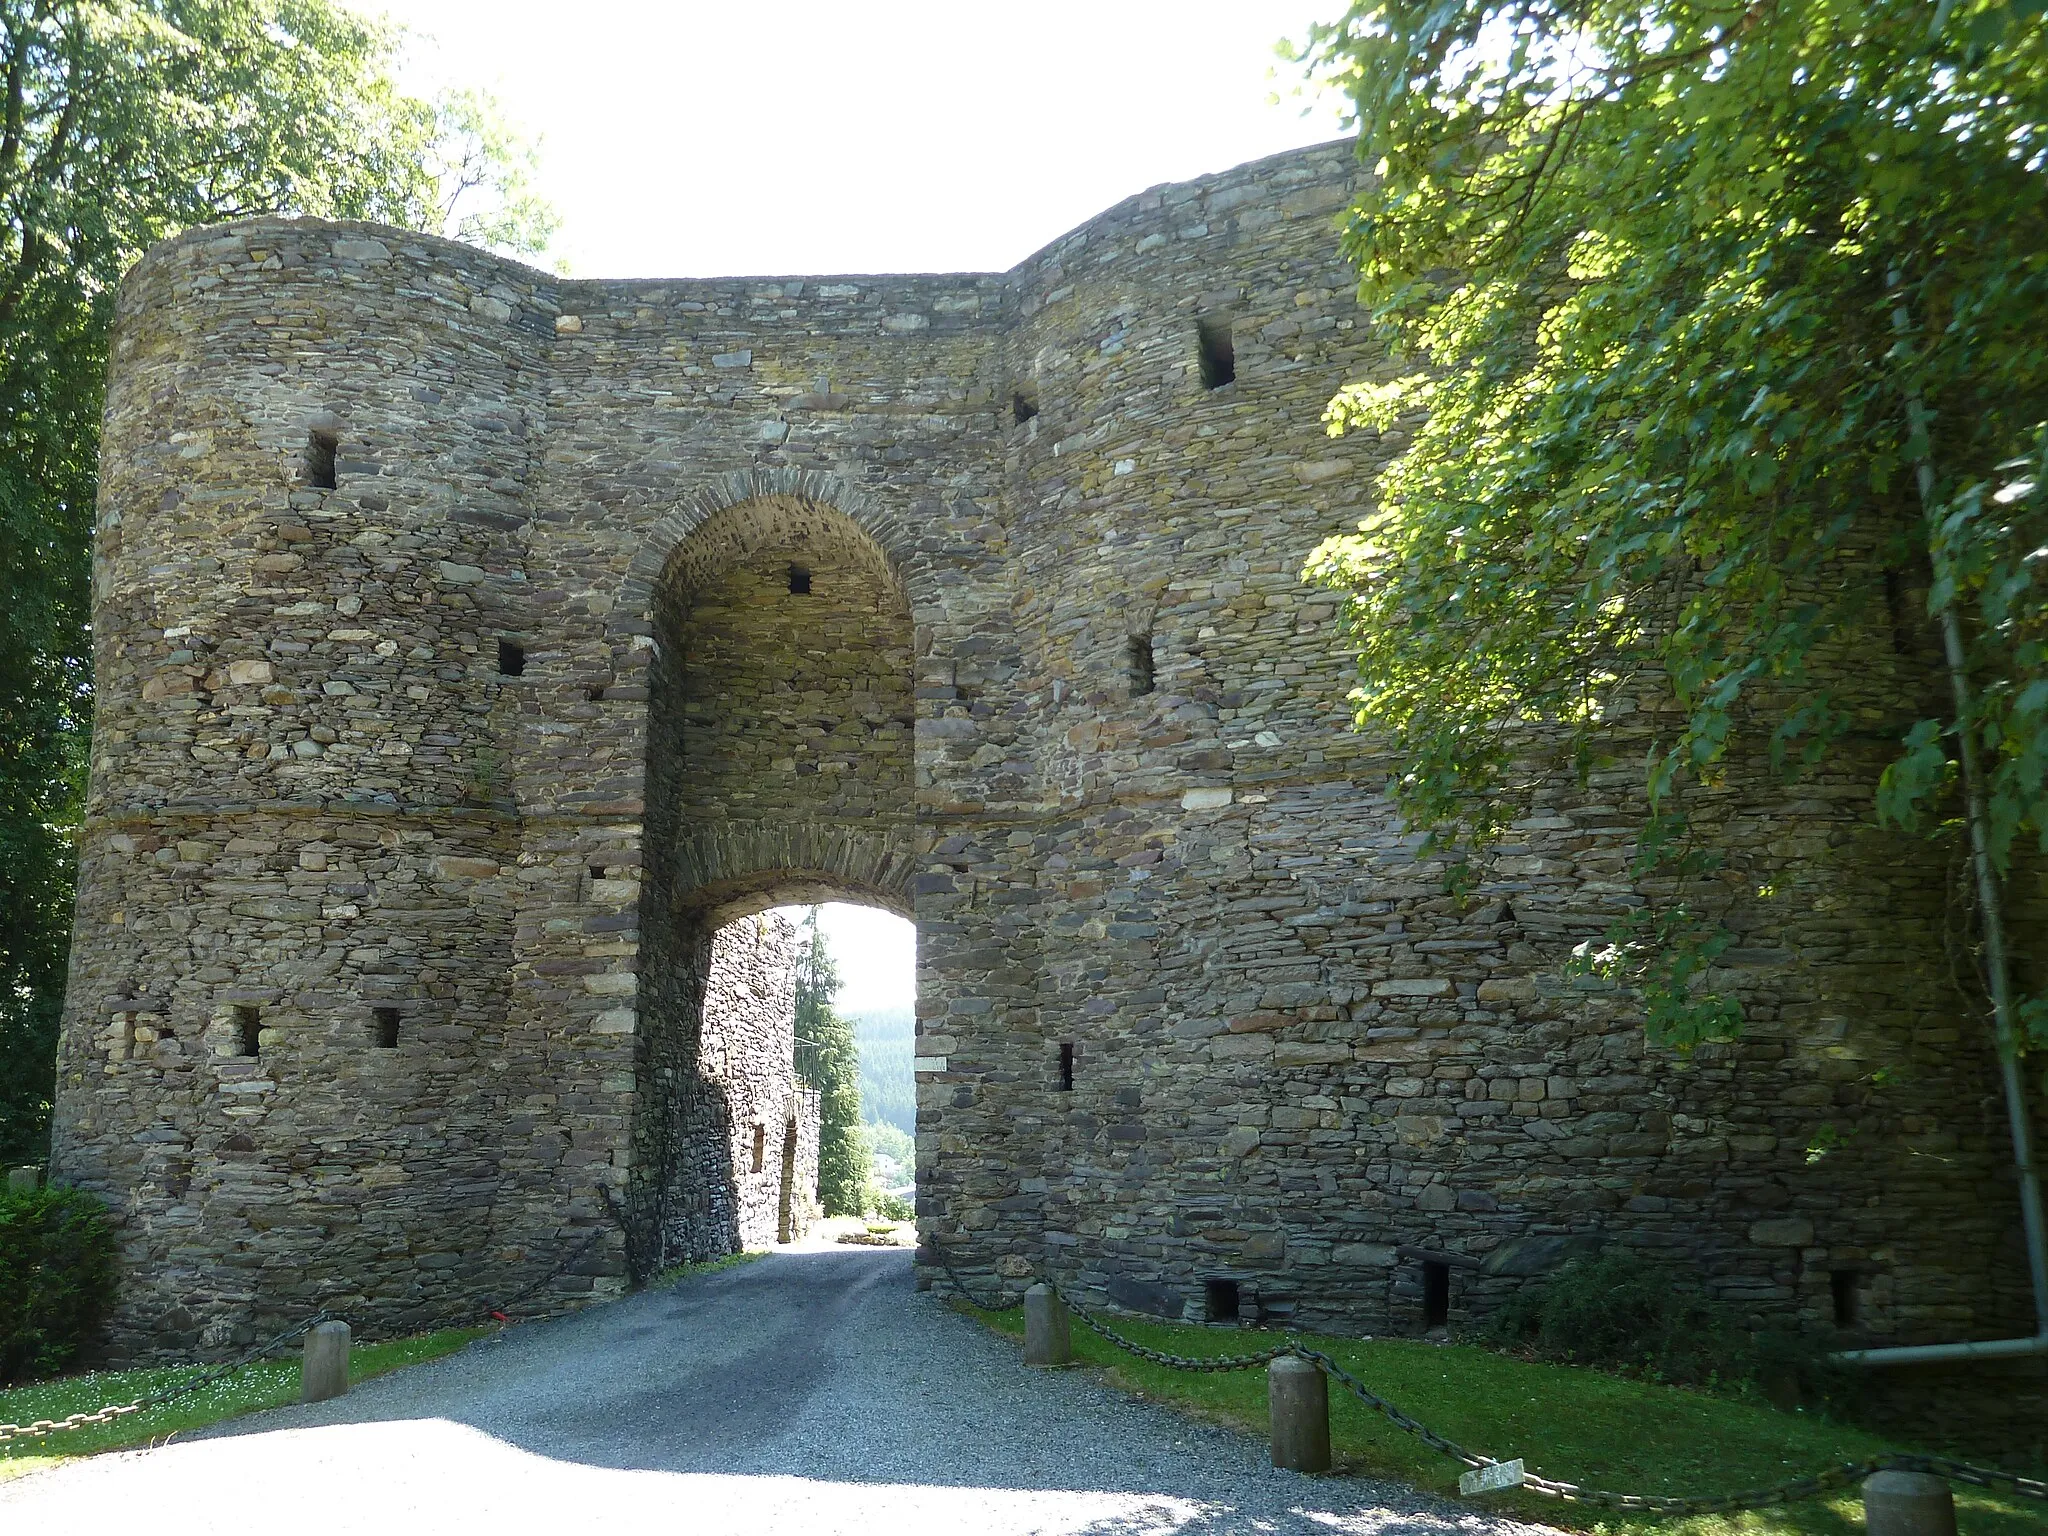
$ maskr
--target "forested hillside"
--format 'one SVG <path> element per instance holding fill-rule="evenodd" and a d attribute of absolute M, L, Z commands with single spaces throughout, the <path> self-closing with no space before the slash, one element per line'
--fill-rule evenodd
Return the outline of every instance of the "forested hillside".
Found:
<path fill-rule="evenodd" d="M 887 1122 L 912 1135 L 915 1127 L 915 1102 L 912 1069 L 914 1022 L 910 1008 L 851 1014 L 860 1061 L 860 1097 L 865 1120 Z"/>

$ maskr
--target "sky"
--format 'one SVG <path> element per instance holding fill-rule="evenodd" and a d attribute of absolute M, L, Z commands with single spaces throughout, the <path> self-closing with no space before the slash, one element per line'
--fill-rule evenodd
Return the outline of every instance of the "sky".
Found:
<path fill-rule="evenodd" d="M 1273 45 L 1343 11 L 1341 0 L 784 0 L 774 4 L 586 0 L 573 7 L 520 0 L 348 0 L 407 29 L 400 79 L 419 95 L 468 86 L 491 91 L 510 120 L 541 144 L 540 191 L 564 218 L 548 259 L 585 278 L 1005 270 L 1084 221 L 1138 191 L 1344 134 L 1336 104 L 1325 100 L 1306 115 L 1300 68 L 1276 57 Z M 831 903 L 822 921 L 842 978 L 843 1012 L 907 1008 L 913 1000 L 914 932 L 908 921 L 873 909 Z"/>
<path fill-rule="evenodd" d="M 573 8 L 530 0 L 348 0 L 409 29 L 401 78 L 416 93 L 469 85 L 493 92 L 511 119 L 542 141 L 541 190 L 565 218 L 551 254 L 584 278 L 1003 270 L 1129 194 L 1342 134 L 1333 103 L 1304 118 L 1300 68 L 1275 57 L 1274 44 L 1342 11 L 1341 0 L 806 0 L 645 3 L 587 0 Z"/>
<path fill-rule="evenodd" d="M 838 968 L 841 985 L 836 1004 L 841 1015 L 910 1009 L 914 1000 L 915 935 L 912 922 L 879 909 L 842 903 L 828 903 L 822 909 L 820 923 L 829 949 Z"/>

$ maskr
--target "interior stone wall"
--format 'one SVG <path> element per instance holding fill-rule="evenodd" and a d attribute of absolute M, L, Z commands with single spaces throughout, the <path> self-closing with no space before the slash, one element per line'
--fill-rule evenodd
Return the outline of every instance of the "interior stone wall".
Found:
<path fill-rule="evenodd" d="M 629 1186 L 634 1271 L 643 1278 L 672 1266 L 800 1237 L 817 1215 L 818 1096 L 796 1077 L 794 1065 L 794 981 L 798 940 L 792 924 L 774 912 L 732 920 L 715 931 L 694 930 L 688 950 L 664 987 L 648 989 L 639 1085 L 642 1117 L 636 1128 L 635 1182 Z M 785 1137 L 794 1138 L 796 1154 L 784 1170 Z M 784 1172 L 791 1180 L 785 1215 Z"/>
<path fill-rule="evenodd" d="M 1791 789 L 1747 759 L 1694 808 L 1730 852 L 1716 902 L 1741 939 L 1715 977 L 1744 1000 L 1745 1038 L 1681 1058 L 1646 1047 L 1632 1001 L 1566 975 L 1570 949 L 1658 891 L 1634 872 L 1637 760 L 1661 723 L 1646 692 L 1589 776 L 1550 775 L 1464 899 L 1393 811 L 1384 742 L 1348 720 L 1350 665 L 1332 598 L 1299 578 L 1311 549 L 1357 522 L 1400 435 L 1327 438 L 1319 413 L 1339 383 L 1390 371 L 1334 245 L 1333 220 L 1358 183 L 1348 147 L 1331 145 L 1131 197 L 1007 274 L 583 283 L 370 226 L 267 220 L 187 235 L 154 250 L 122 289 L 110 384 L 96 592 L 102 702 L 58 1110 L 55 1168 L 128 1212 L 127 1341 L 210 1339 L 343 1296 L 377 1327 L 418 1315 L 430 1284 L 478 1300 L 539 1278 L 555 1300 L 607 1292 L 692 1230 L 659 1212 L 717 1187 L 675 1165 L 718 925 L 781 900 L 852 896 L 914 915 L 919 931 L 919 1220 L 923 1257 L 1015 1289 L 1036 1271 L 1131 1308 L 1200 1316 L 1212 1280 L 1234 1283 L 1247 1313 L 1342 1329 L 1420 1331 L 1426 1273 L 1448 1277 L 1448 1323 L 1461 1327 L 1577 1247 L 1620 1242 L 1680 1261 L 1728 1300 L 1844 1343 L 1904 1343 L 2028 1330 L 2016 1204 L 1987 1035 L 1948 980 L 1946 854 L 1878 833 L 1868 815 L 1875 767 L 1929 682 L 1923 636 L 1881 610 L 1815 676 L 1840 689 L 1857 729 L 1828 778 Z M 189 1154 L 193 1190 L 223 1181 L 228 1151 L 258 1160 L 281 1211 L 405 1173 L 403 1192 L 348 1204 L 388 1235 L 324 1264 L 311 1227 L 244 1222 L 242 1196 L 192 1203 L 151 1171 Z M 377 989 L 443 1010 L 451 1033 L 401 1115 L 322 1086 L 388 1068 L 358 1030 Z M 226 1070 L 115 1057 L 127 1035 L 174 1063 L 246 991 L 279 1017 L 262 1089 L 225 1093 Z M 1969 1408 L 1984 1432 L 2048 1419 L 2037 1362 Z M 338 489 L 303 483 L 311 430 L 341 437 Z M 1236 378 L 1204 377 L 1202 336 L 1228 328 Z M 1836 1327 L 1833 1274 L 1856 1275 L 1858 1315 Z M 457 1207 L 469 1225 L 454 1266 L 439 1239 Z"/>

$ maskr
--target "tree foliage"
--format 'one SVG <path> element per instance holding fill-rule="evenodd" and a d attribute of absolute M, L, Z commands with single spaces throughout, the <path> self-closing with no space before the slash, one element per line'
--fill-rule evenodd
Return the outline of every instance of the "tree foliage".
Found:
<path fill-rule="evenodd" d="M 868 1150 L 861 1108 L 859 1054 L 852 1025 L 834 1007 L 840 980 L 820 926 L 818 908 L 809 908 L 801 930 L 796 986 L 795 1030 L 799 1076 L 820 1093 L 818 1196 L 825 1215 L 864 1215 L 873 1203 Z"/>
<path fill-rule="evenodd" d="M 0 1386 L 52 1375 L 67 1365 L 94 1336 L 115 1295 L 117 1247 L 104 1205 L 91 1193 L 63 1187 L 43 1187 L 32 1191 L 0 1191 Z"/>
<path fill-rule="evenodd" d="M 1582 766 L 1601 754 L 1618 702 L 1655 693 L 1671 723 L 1647 762 L 1645 863 L 1696 875 L 1711 858 L 1685 827 L 1685 787 L 1715 783 L 1745 739 L 1797 776 L 1839 749 L 1852 718 L 1814 662 L 1895 585 L 1926 593 L 1927 634 L 1955 632 L 1956 706 L 1907 727 L 1877 807 L 1890 822 L 1925 829 L 1958 816 L 1957 773 L 1966 741 L 1980 759 L 1986 861 L 2003 880 L 2017 851 L 2048 837 L 2048 475 L 2048 181 L 2048 25 L 2039 0 L 1359 0 L 1304 53 L 1355 101 L 1363 159 L 1379 173 L 1351 212 L 1345 236 L 1367 304 L 1407 371 L 1349 386 L 1330 404 L 1329 429 L 1402 434 L 1373 519 L 1317 552 L 1310 575 L 1343 591 L 1359 657 L 1358 718 L 1392 734 L 1402 805 L 1444 845 L 1492 841 L 1523 809 L 1532 740 L 1557 741 Z M 1679 1043 L 1728 1032 L 1738 1016 L 1700 982 L 1722 936 L 1681 901 L 1640 917 L 1591 959 L 1643 987 L 1654 1031 Z"/>
<path fill-rule="evenodd" d="M 120 276 L 151 243 L 188 226 L 272 212 L 370 219 L 528 249 L 552 226 L 528 185 L 529 155 L 495 121 L 489 100 L 469 94 L 438 105 L 401 93 L 391 81 L 394 35 L 328 0 L 0 0 L 0 1156 L 31 1153 L 45 1134 L 71 915 L 71 836 L 82 794 L 90 710 L 89 555 L 106 332 Z"/>

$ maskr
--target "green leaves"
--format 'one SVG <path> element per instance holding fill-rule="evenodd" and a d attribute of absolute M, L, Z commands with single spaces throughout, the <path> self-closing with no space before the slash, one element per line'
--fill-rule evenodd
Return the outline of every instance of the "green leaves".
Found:
<path fill-rule="evenodd" d="M 0 1193 L 0 1386 L 57 1373 L 93 1338 L 115 1295 L 117 1247 L 105 1205 L 89 1192 L 61 1187 L 44 1187 L 33 1191 Z"/>
<path fill-rule="evenodd" d="M 795 1026 L 798 1074 L 821 1095 L 817 1197 L 826 1215 L 864 1215 L 872 1201 L 869 1155 L 861 1111 L 859 1057 L 853 1026 L 834 1007 L 840 980 L 819 923 L 819 908 L 810 907 L 800 929 L 795 994 Z"/>
<path fill-rule="evenodd" d="M 1956 0 L 1938 24 L 1917 0 L 1808 0 L 1799 6 L 1692 0 L 1363 0 L 1311 39 L 1310 64 L 1358 105 L 1362 160 L 1382 168 L 1345 225 L 1363 300 L 1411 370 L 1405 379 L 1347 386 L 1325 413 L 1329 431 L 1404 432 L 1369 524 L 1318 549 L 1306 574 L 1343 592 L 1358 659 L 1357 718 L 1392 741 L 1402 807 L 1446 845 L 1487 842 L 1517 817 L 1543 773 L 1641 752 L 1646 797 L 1660 812 L 1757 751 L 1790 776 L 1816 772 L 1871 713 L 1852 652 L 1878 635 L 1909 689 L 1939 684 L 1939 640 L 1921 614 L 1963 613 L 1971 715 L 1916 725 L 1877 791 L 1888 824 L 1938 831 L 1951 795 L 1959 730 L 1982 747 L 1999 865 L 2048 830 L 2048 627 L 2040 582 L 2048 559 L 2048 351 L 2048 25 L 2042 6 Z M 1681 1041 L 1732 1026 L 1699 1003 L 1716 926 L 1676 894 L 1587 953 L 1644 994 L 1652 1026 Z M 1937 466 L 1936 520 L 1923 519 L 1914 468 Z M 1917 319 L 1904 340 L 1893 329 L 1900 307 Z"/>
<path fill-rule="evenodd" d="M 437 106 L 402 94 L 391 81 L 393 34 L 329 0 L 0 0 L 0 1155 L 31 1156 L 44 1136 L 71 918 L 72 832 L 80 812 L 90 711 L 89 561 L 106 331 L 120 277 L 153 242 L 187 227 L 267 212 L 370 219 L 456 234 L 529 250 L 547 234 L 550 218 L 524 179 L 531 157 L 479 97 Z"/>

